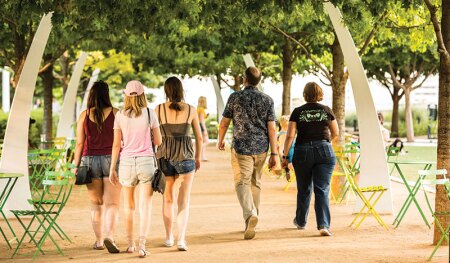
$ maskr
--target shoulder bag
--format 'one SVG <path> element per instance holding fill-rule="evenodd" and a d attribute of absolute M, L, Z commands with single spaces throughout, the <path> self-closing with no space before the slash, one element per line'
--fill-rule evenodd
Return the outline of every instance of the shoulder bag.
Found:
<path fill-rule="evenodd" d="M 152 187 L 153 191 L 159 192 L 164 195 L 165 186 L 166 184 L 165 177 L 156 164 L 155 166 L 155 170 L 152 182 Z M 150 113 L 149 108 L 147 108 L 148 118 L 149 122 L 150 130 L 151 143 L 154 155 L 156 155 L 156 151 L 155 150 L 153 137 L 152 130 Z M 157 164 L 157 162 L 154 163 Z"/>
<path fill-rule="evenodd" d="M 91 158 L 89 154 L 89 129 L 87 121 L 89 117 L 89 110 L 88 108 L 87 113 L 84 122 L 86 125 L 86 138 L 87 144 L 86 142 L 87 148 L 87 161 L 82 163 L 77 169 L 75 185 L 82 185 L 92 183 L 91 168 L 90 162 Z"/>

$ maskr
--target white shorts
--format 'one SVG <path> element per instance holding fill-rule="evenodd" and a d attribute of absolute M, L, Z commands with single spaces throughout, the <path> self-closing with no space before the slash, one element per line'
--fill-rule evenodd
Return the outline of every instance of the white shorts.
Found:
<path fill-rule="evenodd" d="M 139 184 L 151 184 L 156 168 L 156 159 L 152 156 L 141 156 L 137 157 L 132 157 L 121 159 L 119 165 L 118 173 L 119 181 L 122 186 L 129 187 L 133 187 Z"/>

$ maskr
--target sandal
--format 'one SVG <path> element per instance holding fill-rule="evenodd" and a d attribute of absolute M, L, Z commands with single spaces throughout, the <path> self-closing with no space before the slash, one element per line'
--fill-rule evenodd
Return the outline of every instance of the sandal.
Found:
<path fill-rule="evenodd" d="M 114 241 L 108 238 L 105 238 L 104 240 L 104 244 L 106 247 L 109 253 L 119 253 L 120 251 L 116 244 L 115 245 Z"/>
<path fill-rule="evenodd" d="M 134 246 L 129 246 L 126 251 L 128 253 L 134 253 L 136 251 L 136 247 L 133 245 Z"/>
<path fill-rule="evenodd" d="M 98 245 L 98 244 L 96 241 L 93 246 L 93 249 L 96 250 L 104 250 L 105 248 L 105 246 L 103 245 Z"/>
<path fill-rule="evenodd" d="M 150 254 L 149 252 L 144 249 L 139 249 L 139 256 L 140 258 L 144 258 L 149 254 Z"/>

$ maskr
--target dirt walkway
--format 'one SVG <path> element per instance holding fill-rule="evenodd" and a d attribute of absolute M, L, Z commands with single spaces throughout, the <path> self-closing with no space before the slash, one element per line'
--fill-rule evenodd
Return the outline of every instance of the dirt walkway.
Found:
<path fill-rule="evenodd" d="M 283 192 L 284 183 L 268 176 L 264 176 L 260 218 L 255 239 L 249 241 L 243 240 L 243 222 L 240 208 L 234 191 L 229 153 L 219 152 L 211 146 L 208 150 L 210 162 L 202 163 L 201 171 L 196 175 L 191 201 L 190 219 L 187 236 L 189 252 L 180 252 L 173 248 L 163 248 L 165 233 L 161 213 L 162 196 L 156 193 L 153 202 L 152 228 L 148 243 L 151 254 L 146 260 L 154 262 L 327 262 L 425 262 L 432 250 L 432 230 L 427 229 L 414 206 L 409 210 L 407 216 L 398 229 L 383 230 L 373 218 L 368 218 L 358 230 L 347 227 L 353 218 L 351 205 L 331 205 L 333 237 L 320 237 L 316 229 L 314 210 L 312 205 L 306 230 L 297 230 L 292 224 L 295 208 L 296 188 L 292 187 L 289 191 Z M 88 202 L 85 189 L 76 186 L 68 204 L 58 222 L 75 243 L 59 241 L 66 256 L 60 256 L 47 240 L 46 247 L 47 254 L 38 258 L 37 262 L 55 262 L 69 260 L 73 262 L 123 262 L 138 261 L 137 254 L 121 254 L 112 255 L 105 251 L 93 251 L 91 247 L 95 239 L 90 226 Z M 397 212 L 406 197 L 406 190 L 402 184 L 392 183 Z M 121 249 L 126 249 L 126 240 L 121 217 L 116 237 L 117 243 Z M 442 247 L 431 262 L 448 262 L 448 248 Z M 11 250 L 7 249 L 3 241 L 0 245 L 0 262 L 10 262 Z M 30 256 L 19 256 L 15 257 L 14 262 L 31 261 Z M 395 217 L 388 215 L 382 217 L 390 225 Z M 424 205 L 423 196 L 420 192 L 419 202 Z M 16 229 L 20 229 L 18 222 L 13 222 Z"/>

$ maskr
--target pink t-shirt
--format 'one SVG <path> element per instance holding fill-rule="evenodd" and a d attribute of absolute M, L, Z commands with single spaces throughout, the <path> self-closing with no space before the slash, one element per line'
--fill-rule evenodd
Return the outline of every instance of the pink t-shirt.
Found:
<path fill-rule="evenodd" d="M 151 125 L 149 123 L 148 116 L 146 108 L 142 108 L 142 114 L 138 117 L 128 117 L 124 114 L 122 110 L 117 113 L 115 117 L 114 129 L 120 129 L 122 133 L 122 148 L 120 154 L 120 159 L 132 157 L 145 156 L 154 156 L 154 153 L 152 149 L 150 133 L 150 126 L 153 129 L 159 127 L 159 123 L 157 117 L 155 113 L 152 109 L 149 109 L 150 113 Z"/>

